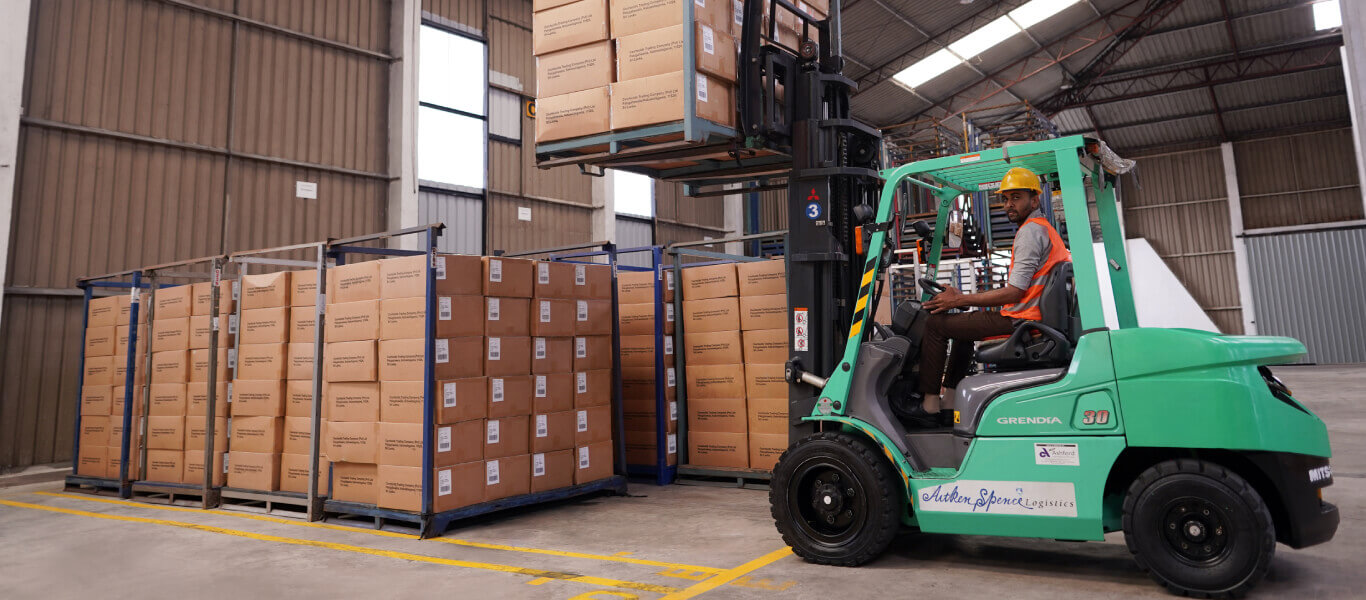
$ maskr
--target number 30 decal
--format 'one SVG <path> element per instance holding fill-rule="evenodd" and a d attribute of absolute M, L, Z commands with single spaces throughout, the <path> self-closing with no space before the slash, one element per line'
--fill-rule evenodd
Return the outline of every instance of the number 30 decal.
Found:
<path fill-rule="evenodd" d="M 1106 410 L 1095 411 L 1089 410 L 1083 413 L 1082 425 L 1097 425 L 1108 424 L 1110 417 L 1110 411 Z"/>

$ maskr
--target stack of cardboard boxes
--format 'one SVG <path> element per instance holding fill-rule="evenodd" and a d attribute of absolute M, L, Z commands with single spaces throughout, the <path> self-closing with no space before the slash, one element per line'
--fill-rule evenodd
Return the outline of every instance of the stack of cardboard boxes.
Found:
<path fill-rule="evenodd" d="M 200 485 L 204 484 L 205 444 L 208 409 L 210 334 L 213 316 L 211 283 L 205 282 L 191 285 L 192 304 L 191 309 L 190 370 L 185 395 L 185 436 L 182 483 Z M 220 325 L 215 361 L 214 454 L 212 485 L 223 486 L 226 476 L 224 461 L 229 433 L 229 355 L 234 356 L 235 328 L 227 326 L 234 313 L 233 281 L 220 282 L 218 314 Z"/>
<path fill-rule="evenodd" d="M 280 490 L 281 455 L 285 448 L 286 433 L 285 410 L 285 386 L 288 355 L 290 300 L 290 272 L 247 275 L 241 281 L 239 302 L 241 306 L 235 369 L 230 392 L 230 422 L 227 487 L 261 491 Z M 308 452 L 306 439 L 303 452 Z"/>
<path fill-rule="evenodd" d="M 769 469 L 786 445 L 787 388 L 783 380 L 783 364 L 787 358 L 787 334 L 785 280 L 782 261 L 766 261 L 754 263 L 726 264 L 686 268 L 682 272 L 684 355 L 686 369 L 689 465 Z"/>
<path fill-rule="evenodd" d="M 620 271 L 618 275 L 618 312 L 621 348 L 624 431 L 627 463 L 635 465 L 656 465 L 658 458 L 656 373 L 662 378 L 667 413 L 665 433 L 667 464 L 677 464 L 677 383 L 674 349 L 675 344 L 674 275 L 671 269 L 658 275 L 653 271 Z M 656 320 L 655 290 L 658 282 L 663 287 L 663 336 L 662 349 L 664 371 L 656 372 L 656 346 L 654 337 Z"/>
<path fill-rule="evenodd" d="M 544 142 L 683 120 L 685 108 L 684 33 L 690 29 L 695 34 L 695 82 L 696 116 L 733 128 L 735 122 L 734 86 L 737 74 L 738 29 L 731 0 L 693 0 L 693 21 L 684 23 L 685 0 L 534 0 L 533 49 L 537 64 L 537 142 Z"/>
<path fill-rule="evenodd" d="M 121 435 L 117 439 L 111 434 L 114 421 L 122 428 L 124 379 L 123 375 L 126 371 L 127 337 L 123 338 L 122 348 L 118 343 L 119 323 L 124 323 L 122 330 L 127 330 L 127 317 L 119 322 L 120 305 L 127 302 L 127 296 L 112 296 L 90 300 L 88 308 L 85 335 L 83 376 L 80 407 L 79 453 L 75 469 L 76 473 L 83 476 L 119 478 L 119 468 Z M 118 369 L 119 377 L 115 377 L 115 363 L 126 367 Z M 113 400 L 116 387 L 119 392 L 117 403 Z"/>

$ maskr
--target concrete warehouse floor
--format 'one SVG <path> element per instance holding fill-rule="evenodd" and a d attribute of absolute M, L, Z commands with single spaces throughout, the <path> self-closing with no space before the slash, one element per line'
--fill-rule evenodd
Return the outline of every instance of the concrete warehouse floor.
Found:
<path fill-rule="evenodd" d="M 49 483 L 0 490 L 0 598 L 76 598 L 96 595 L 145 598 L 406 598 L 413 597 L 504 598 L 644 598 L 708 596 L 722 598 L 898 598 L 908 596 L 978 598 L 1169 598 L 1133 565 L 1119 533 L 1100 543 L 1069 543 L 1021 539 L 904 534 L 886 556 L 858 570 L 807 565 L 787 552 L 769 519 L 766 492 L 706 487 L 634 485 L 632 497 L 599 497 L 493 516 L 454 529 L 440 540 L 419 541 L 406 534 L 333 525 L 311 526 L 297 520 L 233 511 L 202 511 L 59 493 L 61 484 Z M 1271 576 L 1253 593 L 1256 598 L 1358 598 L 1366 583 L 1366 418 L 1359 409 L 1361 390 L 1366 389 L 1366 366 L 1281 368 L 1276 371 L 1328 423 L 1332 437 L 1336 482 L 1324 495 L 1340 507 L 1343 520 L 1335 540 L 1300 552 L 1279 545 Z"/>

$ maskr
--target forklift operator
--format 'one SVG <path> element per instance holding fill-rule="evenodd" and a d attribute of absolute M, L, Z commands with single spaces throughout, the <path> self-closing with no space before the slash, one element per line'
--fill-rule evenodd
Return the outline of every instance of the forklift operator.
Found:
<path fill-rule="evenodd" d="M 931 314 L 922 340 L 919 389 L 923 397 L 922 403 L 909 411 L 911 419 L 917 426 L 930 427 L 952 422 L 952 404 L 956 387 L 965 376 L 974 352 L 974 342 L 993 337 L 1011 334 L 1019 320 L 1042 320 L 1039 304 L 1048 275 L 1057 263 L 1070 262 L 1071 257 L 1061 237 L 1040 211 L 1041 186 L 1039 177 L 1029 169 L 1018 167 L 1006 172 L 999 189 L 1008 219 L 1018 226 L 1012 249 L 1012 255 L 1006 285 L 994 290 L 968 295 L 950 286 L 923 304 Z M 986 310 L 951 314 L 945 312 L 951 309 L 968 307 L 1002 307 L 999 312 Z M 955 341 L 945 372 L 949 340 Z"/>

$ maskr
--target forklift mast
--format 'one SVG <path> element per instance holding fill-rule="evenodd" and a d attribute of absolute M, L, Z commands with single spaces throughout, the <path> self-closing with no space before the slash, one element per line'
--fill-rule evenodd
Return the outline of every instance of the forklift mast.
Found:
<path fill-rule="evenodd" d="M 852 119 L 849 100 L 857 85 L 842 74 L 843 64 L 840 36 L 840 0 L 831 0 L 828 18 L 818 21 L 787 0 L 745 0 L 741 41 L 739 98 L 740 122 L 748 147 L 787 146 L 793 161 L 788 179 L 788 233 L 786 250 L 791 358 L 790 366 L 825 377 L 839 366 L 860 288 L 873 283 L 859 281 L 865 261 L 854 228 L 871 223 L 881 189 L 879 166 L 881 135 L 877 129 Z M 800 418 L 811 413 L 817 399 L 816 390 L 804 384 L 792 383 L 789 388 L 790 440 L 799 439 L 814 431 L 815 425 Z M 765 4 L 769 15 L 791 12 L 800 25 L 799 48 L 789 48 L 775 41 L 775 19 L 763 19 Z"/>

